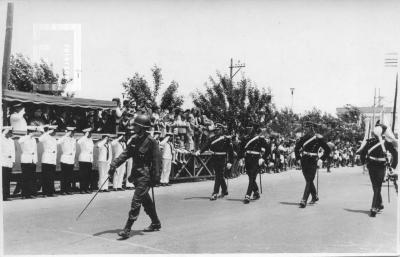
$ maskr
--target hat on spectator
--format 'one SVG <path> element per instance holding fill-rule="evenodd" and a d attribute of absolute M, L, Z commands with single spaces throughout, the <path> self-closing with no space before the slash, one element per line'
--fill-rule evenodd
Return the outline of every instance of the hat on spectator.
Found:
<path fill-rule="evenodd" d="M 10 132 L 11 131 L 12 133 L 12 127 L 10 126 L 4 126 L 2 129 L 2 134 L 4 135 Z"/>
<path fill-rule="evenodd" d="M 69 131 L 73 131 L 77 128 L 75 127 L 66 127 L 66 130 Z"/>
<path fill-rule="evenodd" d="M 91 132 L 92 130 L 92 128 L 90 127 L 88 128 L 86 128 L 81 131 L 85 133 L 87 132 Z"/>

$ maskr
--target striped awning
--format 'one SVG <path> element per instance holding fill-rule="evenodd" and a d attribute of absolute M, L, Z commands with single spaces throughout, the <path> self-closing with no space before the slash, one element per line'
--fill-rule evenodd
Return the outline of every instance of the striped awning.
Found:
<path fill-rule="evenodd" d="M 82 98 L 72 98 L 60 96 L 47 95 L 43 94 L 35 93 L 24 92 L 11 90 L 3 90 L 2 100 L 9 102 L 19 102 L 26 103 L 41 104 L 59 106 L 75 107 L 93 109 L 115 109 L 117 106 L 116 102 L 102 100 L 98 100 Z"/>

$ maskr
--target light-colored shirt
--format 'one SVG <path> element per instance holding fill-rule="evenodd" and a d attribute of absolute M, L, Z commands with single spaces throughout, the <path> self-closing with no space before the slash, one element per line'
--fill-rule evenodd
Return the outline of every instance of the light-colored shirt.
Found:
<path fill-rule="evenodd" d="M 110 143 L 106 143 L 106 139 L 102 139 L 104 140 L 99 141 L 97 145 L 99 153 L 98 156 L 98 161 L 100 162 L 104 162 L 111 163 L 112 159 L 112 150 L 111 145 Z"/>
<path fill-rule="evenodd" d="M 120 142 L 120 141 L 116 139 L 111 142 L 113 157 L 113 158 L 117 158 L 124 150 L 125 148 L 126 150 L 126 146 L 124 142 Z"/>
<path fill-rule="evenodd" d="M 62 153 L 61 157 L 60 162 L 67 164 L 73 164 L 75 163 L 76 145 L 76 140 L 73 138 L 69 136 L 65 135 L 60 139 L 58 143 L 61 145 L 61 149 Z"/>
<path fill-rule="evenodd" d="M 10 119 L 10 124 L 12 127 L 14 131 L 27 131 L 27 123 L 24 117 L 23 118 L 24 113 L 22 110 L 18 113 L 15 113 L 11 114 Z"/>
<path fill-rule="evenodd" d="M 57 139 L 47 133 L 45 133 L 40 136 L 38 140 L 43 144 L 43 151 L 42 155 L 41 162 L 47 164 L 51 164 L 56 165 L 57 155 Z"/>
<path fill-rule="evenodd" d="M 92 139 L 85 136 L 82 136 L 77 142 L 80 148 L 80 153 L 78 159 L 79 162 L 93 162 L 93 152 L 94 144 Z"/>
<path fill-rule="evenodd" d="M 37 153 L 37 146 L 36 139 L 31 137 L 31 135 L 27 135 L 22 137 L 18 140 L 18 141 L 21 147 L 22 152 L 21 157 L 21 163 L 32 163 L 36 164 L 38 160 Z"/>
<path fill-rule="evenodd" d="M 173 158 L 175 151 L 173 144 L 167 140 L 166 140 L 167 138 L 160 142 L 161 156 L 162 159 L 173 159 Z"/>
<path fill-rule="evenodd" d="M 2 133 L 1 136 L 1 145 L 2 159 L 1 157 L 3 167 L 12 168 L 15 161 L 15 147 L 14 140 L 10 139 L 12 138 L 6 138 Z"/>

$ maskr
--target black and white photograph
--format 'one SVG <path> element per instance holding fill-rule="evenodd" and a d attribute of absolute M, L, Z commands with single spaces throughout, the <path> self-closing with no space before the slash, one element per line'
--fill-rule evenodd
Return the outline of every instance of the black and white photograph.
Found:
<path fill-rule="evenodd" d="M 396 0 L 132 0 L 1 0 L 0 4 L 1 126 L 2 201 L 0 205 L 0 255 L 71 255 L 216 254 L 220 255 L 257 254 L 264 256 L 398 256 L 400 252 L 398 181 L 398 150 L 399 124 L 397 102 L 400 65 L 400 1 Z"/>

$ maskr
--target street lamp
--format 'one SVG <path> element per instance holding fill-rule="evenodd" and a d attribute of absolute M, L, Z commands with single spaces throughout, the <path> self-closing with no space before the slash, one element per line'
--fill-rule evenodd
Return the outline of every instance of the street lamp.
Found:
<path fill-rule="evenodd" d="M 293 112 L 293 105 L 294 91 L 295 88 L 290 88 L 291 94 L 291 99 L 292 97 L 291 102 L 291 109 Z"/>

